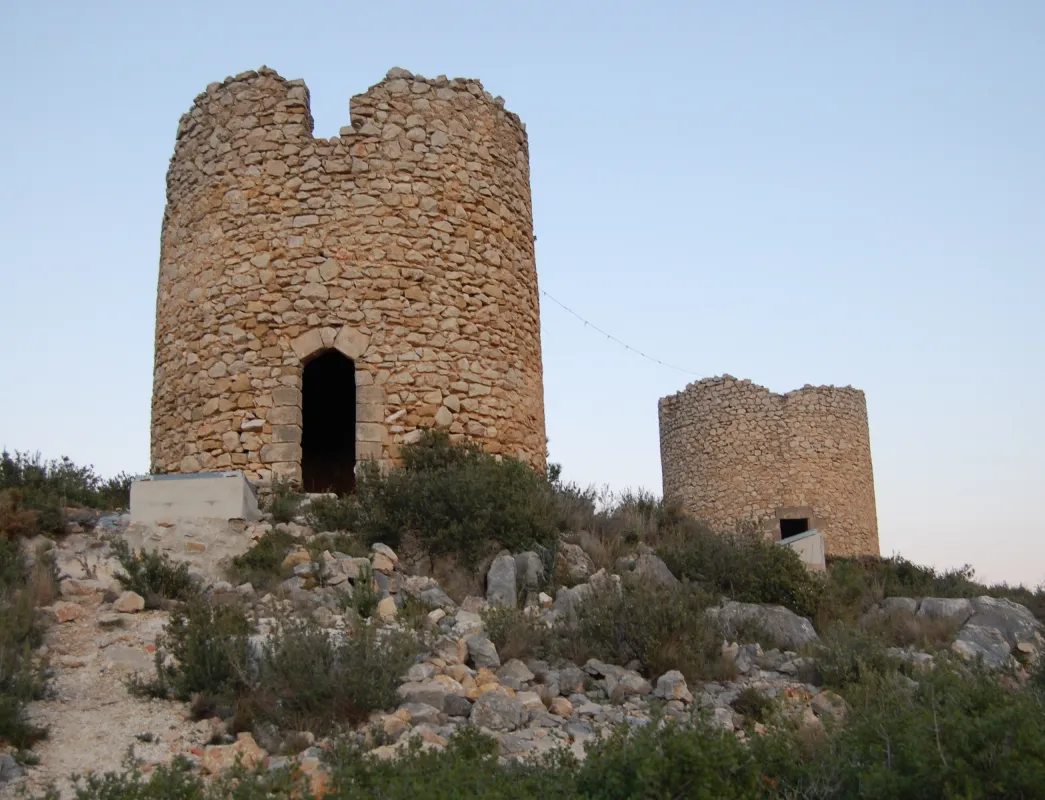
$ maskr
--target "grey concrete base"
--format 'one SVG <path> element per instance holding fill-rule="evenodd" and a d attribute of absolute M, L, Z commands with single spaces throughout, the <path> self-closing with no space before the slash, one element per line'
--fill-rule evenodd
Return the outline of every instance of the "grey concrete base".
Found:
<path fill-rule="evenodd" d="M 185 475 L 165 475 L 149 476 L 132 484 L 130 494 L 130 514 L 132 523 L 172 522 L 179 519 L 210 519 L 221 520 L 240 519 L 250 522 L 260 518 L 256 494 L 249 482 L 241 472 L 222 472 Z"/>
<path fill-rule="evenodd" d="M 826 570 L 825 551 L 825 540 L 823 534 L 815 530 L 811 530 L 785 540 L 778 540 L 776 544 L 789 547 L 796 552 L 807 569 L 811 571 L 822 571 Z"/>

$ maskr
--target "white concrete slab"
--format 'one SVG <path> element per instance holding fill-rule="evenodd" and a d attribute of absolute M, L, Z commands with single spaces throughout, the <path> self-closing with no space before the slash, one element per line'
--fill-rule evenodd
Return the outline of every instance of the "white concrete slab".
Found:
<path fill-rule="evenodd" d="M 241 472 L 221 472 L 184 475 L 166 475 L 150 476 L 132 483 L 130 495 L 130 514 L 132 523 L 172 522 L 179 519 L 212 519 L 221 520 L 240 519 L 254 521 L 260 518 L 257 500 L 253 487 Z"/>
<path fill-rule="evenodd" d="M 778 540 L 777 544 L 789 547 L 797 553 L 801 561 L 805 564 L 806 568 L 812 571 L 822 571 L 826 569 L 825 550 L 825 540 L 823 534 L 816 530 L 811 530 L 783 540 Z"/>

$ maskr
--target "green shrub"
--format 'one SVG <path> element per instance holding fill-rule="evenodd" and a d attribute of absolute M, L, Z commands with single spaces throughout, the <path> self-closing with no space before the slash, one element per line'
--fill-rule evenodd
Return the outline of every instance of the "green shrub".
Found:
<path fill-rule="evenodd" d="M 123 473 L 105 481 L 97 475 L 91 466 L 79 467 L 66 457 L 44 461 L 39 454 L 15 453 L 4 451 L 0 455 L 0 489 L 17 489 L 22 491 L 26 508 L 45 510 L 49 516 L 46 529 L 60 532 L 54 517 L 55 511 L 60 510 L 66 505 L 76 505 L 102 509 L 126 508 L 129 503 L 130 484 L 137 477 Z"/>
<path fill-rule="evenodd" d="M 762 723 L 767 722 L 777 707 L 776 703 L 772 698 L 768 697 L 754 687 L 750 686 L 743 689 L 732 704 L 733 710 L 744 716 L 746 720 Z"/>
<path fill-rule="evenodd" d="M 275 523 L 290 523 L 298 514 L 304 498 L 296 489 L 292 482 L 281 478 L 273 479 L 270 495 L 265 505 L 265 510 L 272 516 Z"/>
<path fill-rule="evenodd" d="M 153 694 L 172 694 L 176 699 L 187 701 L 199 693 L 215 703 L 231 706 L 237 697 L 247 692 L 251 684 L 249 637 L 253 629 L 242 608 L 229 604 L 212 604 L 201 598 L 196 598 L 172 610 L 156 652 L 157 679 L 150 689 Z"/>
<path fill-rule="evenodd" d="M 470 566 L 503 547 L 517 552 L 537 544 L 551 547 L 555 541 L 557 510 L 552 490 L 546 479 L 518 460 L 506 458 L 500 461 L 473 443 L 452 443 L 445 432 L 425 431 L 419 442 L 402 447 L 402 464 L 383 477 L 374 462 L 364 462 L 356 483 L 357 525 L 370 542 L 381 541 L 395 548 L 404 532 L 412 531 L 432 556 L 455 555 Z"/>
<path fill-rule="evenodd" d="M 703 800 L 753 799 L 772 795 L 762 793 L 767 787 L 765 771 L 753 751 L 739 742 L 734 735 L 699 724 L 690 727 L 668 724 L 662 727 L 650 725 L 629 735 L 621 731 L 608 740 L 597 742 L 588 748 L 585 760 L 576 771 L 576 793 L 578 797 L 611 800 L 658 798 L 696 798 Z"/>
<path fill-rule="evenodd" d="M 358 512 L 355 498 L 349 495 L 338 497 L 322 496 L 312 498 L 305 512 L 305 518 L 308 525 L 316 532 L 347 532 L 355 529 L 358 517 Z"/>
<path fill-rule="evenodd" d="M 841 690 L 873 678 L 896 674 L 900 666 L 899 660 L 889 655 L 882 639 L 870 633 L 835 622 L 825 632 L 817 654 L 819 678 L 824 686 Z"/>
<path fill-rule="evenodd" d="M 271 528 L 261 536 L 250 549 L 232 559 L 231 576 L 237 584 L 249 582 L 256 590 L 266 591 L 283 578 L 282 564 L 291 548 L 297 545 L 297 541 L 291 534 Z"/>
<path fill-rule="evenodd" d="M 166 600 L 188 600 L 197 593 L 186 563 L 173 561 L 168 554 L 155 551 L 133 551 L 121 536 L 111 536 L 108 541 L 125 572 L 115 574 L 124 589 L 138 593 L 145 601 L 146 608 L 162 608 Z"/>
<path fill-rule="evenodd" d="M 370 619 L 376 611 L 381 598 L 375 585 L 372 568 L 369 564 L 360 564 L 358 576 L 354 583 L 351 595 L 347 600 L 350 608 L 354 609 L 361 619 Z"/>
<path fill-rule="evenodd" d="M 246 697 L 246 703 L 254 719 L 273 723 L 283 730 L 309 730 L 317 734 L 325 734 L 341 723 L 363 721 L 371 711 L 397 706 L 396 686 L 419 652 L 419 645 L 412 635 L 395 631 L 379 631 L 374 624 L 361 624 L 351 635 L 337 638 L 308 619 L 287 619 L 262 649 L 259 661 L 259 676 Z"/>
<path fill-rule="evenodd" d="M 634 659 L 641 663 L 643 673 L 651 679 L 673 669 L 681 671 L 689 681 L 729 677 L 733 672 L 721 655 L 721 636 L 703 613 L 713 598 L 689 584 L 674 589 L 643 581 L 627 582 L 619 590 L 608 584 L 595 587 L 577 609 L 577 623 L 561 633 L 564 646 L 573 649 L 574 660 L 583 663 L 576 651 L 615 664 L 626 665 Z"/>
<path fill-rule="evenodd" d="M 225 800 L 268 800 L 275 797 L 297 797 L 303 800 L 313 800 L 304 776 L 294 776 L 286 768 L 269 771 L 261 767 L 252 771 L 239 766 L 234 767 L 224 774 L 211 780 L 204 780 L 186 757 L 177 754 L 170 764 L 158 764 L 145 775 L 138 764 L 128 759 L 123 772 L 90 773 L 72 776 L 76 800 Z M 45 795 L 45 800 L 59 800 L 59 791 L 52 786 Z"/>
<path fill-rule="evenodd" d="M 329 754 L 332 776 L 329 798 L 381 798 L 385 800 L 411 800 L 422 797 L 428 800 L 527 800 L 532 797 L 557 800 L 577 797 L 569 769 L 574 760 L 562 756 L 543 759 L 534 763 L 516 764 L 498 762 L 496 741 L 474 728 L 464 727 L 453 735 L 444 751 L 423 751 L 416 745 L 394 761 L 379 760 L 365 753 L 353 744 L 343 743 Z"/>
<path fill-rule="evenodd" d="M 45 687 L 41 665 L 35 662 L 33 652 L 42 643 L 43 631 L 37 612 L 37 605 L 43 600 L 49 600 L 54 587 L 43 584 L 52 577 L 46 572 L 47 565 L 39 561 L 40 569 L 30 571 L 16 539 L 0 534 L 0 742 L 7 742 L 19 748 L 28 747 L 37 739 L 45 735 L 46 731 L 29 723 L 26 714 L 26 704 L 41 697 Z"/>
<path fill-rule="evenodd" d="M 785 606 L 801 616 L 814 617 L 819 609 L 824 591 L 822 580 L 807 570 L 795 552 L 765 539 L 756 532 L 729 534 L 716 533 L 698 523 L 682 522 L 675 526 L 658 547 L 658 552 L 672 572 L 679 578 L 686 578 L 709 591 L 742 602 L 775 604 Z"/>
<path fill-rule="evenodd" d="M 1030 798 L 1039 796 L 1045 776 L 1045 727 L 1041 697 L 1029 690 L 1005 688 L 997 676 L 980 670 L 955 669 L 942 662 L 933 672 L 920 676 L 917 687 L 909 687 L 891 678 L 873 677 L 854 687 L 849 696 L 851 710 L 844 723 L 818 749 L 813 758 L 792 765 L 793 772 L 781 781 L 797 797 L 819 796 L 837 798 L 861 797 L 918 798 Z M 814 787 L 830 787 L 830 793 L 813 795 Z"/>
<path fill-rule="evenodd" d="M 483 614 L 484 625 L 488 636 L 496 647 L 502 662 L 515 658 L 523 660 L 530 658 L 544 658 L 553 652 L 555 632 L 538 617 L 516 607 L 499 607 L 495 606 L 487 609 Z"/>

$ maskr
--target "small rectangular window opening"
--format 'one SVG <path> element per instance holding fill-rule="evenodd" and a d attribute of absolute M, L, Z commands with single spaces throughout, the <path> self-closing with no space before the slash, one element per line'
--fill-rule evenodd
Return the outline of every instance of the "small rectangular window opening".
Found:
<path fill-rule="evenodd" d="M 780 519 L 780 528 L 781 540 L 785 540 L 806 532 L 809 530 L 809 522 L 808 518 L 801 518 L 797 519 Z"/>

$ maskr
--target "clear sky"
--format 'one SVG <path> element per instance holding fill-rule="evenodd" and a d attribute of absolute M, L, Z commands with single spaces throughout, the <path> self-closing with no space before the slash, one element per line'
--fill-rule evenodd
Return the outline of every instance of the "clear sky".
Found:
<path fill-rule="evenodd" d="M 1037 583 L 1045 579 L 1045 421 L 1045 4 L 1037 1 L 881 0 L 874 2 L 412 2 L 80 2 L 22 3 L 0 0 L 0 64 L 6 77 L 0 135 L 0 445 L 93 463 L 103 474 L 147 469 L 156 281 L 167 168 L 179 118 L 208 83 L 263 65 L 309 84 L 317 136 L 332 136 L 349 121 L 348 101 L 397 65 L 427 76 L 477 77 L 528 124 L 540 287 L 622 341 L 694 375 L 649 363 L 592 331 L 547 299 L 541 300 L 546 405 L 551 454 L 571 480 L 661 490 L 656 401 L 698 377 L 730 373 L 783 392 L 808 384 L 851 384 L 867 392 L 882 549 L 942 567 L 972 563 L 982 578 Z"/>

